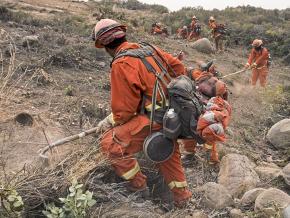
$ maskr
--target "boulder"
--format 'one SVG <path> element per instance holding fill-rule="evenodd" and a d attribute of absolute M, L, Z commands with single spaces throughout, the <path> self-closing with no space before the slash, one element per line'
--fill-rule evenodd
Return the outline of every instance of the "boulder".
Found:
<path fill-rule="evenodd" d="M 206 205 L 204 206 L 209 207 L 213 209 L 219 209 L 227 207 L 233 205 L 234 203 L 233 199 L 228 190 L 223 186 L 219 184 L 213 182 L 209 182 L 207 183 L 201 187 L 200 191 L 204 192 L 203 193 L 203 195 L 202 202 Z"/>
<path fill-rule="evenodd" d="M 283 218 L 290 218 L 290 205 L 286 207 L 283 211 Z"/>
<path fill-rule="evenodd" d="M 244 215 L 240 209 L 238 209 L 235 208 L 231 210 L 230 213 L 230 218 L 242 218 L 246 215 L 245 214 Z"/>
<path fill-rule="evenodd" d="M 245 192 L 251 189 L 255 188 L 260 181 L 259 177 L 254 169 L 255 164 L 249 160 L 246 156 L 237 154 L 228 154 L 222 158 L 220 165 L 220 169 L 218 177 L 218 183 L 222 185 L 227 188 L 233 197 L 239 197 Z"/>
<path fill-rule="evenodd" d="M 27 36 L 23 37 L 22 42 L 22 46 L 25 47 L 31 47 L 35 46 L 39 44 L 39 37 L 35 35 L 29 35 L 31 36 Z"/>
<path fill-rule="evenodd" d="M 289 163 L 283 168 L 282 173 L 282 175 L 284 179 L 286 184 L 290 187 L 290 163 Z"/>
<path fill-rule="evenodd" d="M 265 179 L 270 180 L 274 179 L 282 175 L 282 169 L 276 165 L 277 164 L 264 162 L 263 163 L 255 168 L 256 172 L 257 172 L 261 179 Z"/>
<path fill-rule="evenodd" d="M 268 130 L 267 138 L 273 146 L 274 146 L 279 149 L 284 149 L 289 148 L 290 144 L 290 119 L 283 119 L 271 127 L 269 131 Z"/>
<path fill-rule="evenodd" d="M 281 216 L 282 211 L 290 204 L 290 196 L 286 193 L 278 189 L 274 188 L 270 188 L 265 191 L 258 195 L 258 196 L 255 202 L 255 209 L 254 207 L 255 212 L 260 213 L 265 217 L 275 217 L 278 213 Z"/>
<path fill-rule="evenodd" d="M 200 52 L 204 53 L 209 54 L 214 52 L 214 49 L 209 40 L 210 39 L 205 38 L 201 38 L 203 39 L 200 39 L 192 43 L 190 46 Z"/>
<path fill-rule="evenodd" d="M 251 190 L 250 190 L 245 193 L 241 199 L 240 203 L 241 203 L 242 206 L 250 205 L 254 203 L 259 194 L 260 194 L 267 189 L 261 188 L 256 188 Z"/>

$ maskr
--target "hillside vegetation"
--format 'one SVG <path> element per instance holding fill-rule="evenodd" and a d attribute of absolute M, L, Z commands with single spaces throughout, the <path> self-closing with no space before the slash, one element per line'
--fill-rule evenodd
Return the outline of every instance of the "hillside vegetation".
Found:
<path fill-rule="evenodd" d="M 279 196 L 278 202 L 283 204 L 289 200 L 290 190 L 282 172 L 290 161 L 290 148 L 282 149 L 274 146 L 266 140 L 267 131 L 276 123 L 290 117 L 290 70 L 283 60 L 289 56 L 289 10 L 276 11 L 250 7 L 251 6 L 209 11 L 201 8 L 185 8 L 176 12 L 169 12 L 164 6 L 144 4 L 134 0 L 122 1 L 110 0 L 81 2 L 62 0 L 2 0 L 0 8 L 0 217 L 51 217 L 55 218 L 64 217 L 181 217 L 234 217 L 234 212 L 239 212 L 241 217 L 260 218 L 270 217 L 258 208 L 253 201 L 246 205 L 242 204 L 242 198 L 246 190 L 257 187 L 259 191 L 270 190 L 270 196 Z M 135 193 L 128 193 L 125 188 L 126 182 L 116 176 L 109 163 L 100 151 L 99 144 L 100 136 L 89 136 L 50 150 L 47 159 L 40 159 L 38 153 L 40 149 L 57 140 L 78 133 L 96 126 L 98 122 L 110 113 L 110 66 L 111 58 L 104 50 L 95 48 L 90 36 L 94 24 L 101 18 L 111 18 L 127 25 L 128 40 L 133 42 L 147 41 L 175 55 L 183 49 L 185 56 L 184 64 L 188 67 L 196 67 L 196 62 L 214 60 L 218 70 L 224 75 L 240 70 L 247 60 L 250 42 L 257 36 L 263 38 L 275 59 L 270 69 L 268 88 L 264 89 L 258 87 L 254 89 L 249 85 L 250 71 L 224 79 L 230 91 L 229 101 L 233 108 L 233 112 L 225 143 L 218 145 L 222 166 L 213 167 L 203 160 L 202 150 L 190 164 L 185 164 L 185 170 L 189 187 L 193 193 L 193 199 L 185 209 L 173 209 L 169 190 L 162 177 L 146 159 L 141 157 L 142 170 L 147 176 L 151 195 L 149 200 L 140 202 Z M 209 16 L 214 15 L 218 22 L 226 23 L 231 33 L 226 51 L 218 54 L 204 54 L 192 48 L 191 43 L 184 40 L 176 40 L 173 35 L 167 38 L 150 35 L 149 31 L 152 23 L 159 21 L 168 26 L 172 33 L 179 27 L 190 23 L 192 15 L 198 16 L 203 26 L 203 36 L 208 37 L 207 20 Z M 234 180 L 243 184 L 231 183 L 223 186 L 229 189 L 236 188 L 240 190 L 229 193 L 220 183 L 220 177 L 227 173 L 225 165 L 234 170 Z M 271 210 L 273 217 L 281 217 L 281 209 L 278 203 L 270 203 Z M 232 42 L 239 38 L 239 46 Z"/>

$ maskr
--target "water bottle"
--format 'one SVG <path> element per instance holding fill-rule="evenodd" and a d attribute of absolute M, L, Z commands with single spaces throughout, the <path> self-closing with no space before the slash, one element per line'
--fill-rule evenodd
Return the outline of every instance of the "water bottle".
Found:
<path fill-rule="evenodd" d="M 167 138 L 172 139 L 177 139 L 181 132 L 181 123 L 178 115 L 174 110 L 173 108 L 170 108 L 165 114 L 163 118 L 163 133 Z"/>

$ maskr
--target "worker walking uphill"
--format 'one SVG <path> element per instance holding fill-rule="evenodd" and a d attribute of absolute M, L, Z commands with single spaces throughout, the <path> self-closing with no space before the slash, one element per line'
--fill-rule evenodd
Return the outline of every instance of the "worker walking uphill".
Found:
<path fill-rule="evenodd" d="M 225 34 L 225 26 L 222 24 L 217 24 L 214 17 L 211 16 L 209 19 L 209 27 L 211 28 L 212 38 L 213 38 L 215 43 L 215 47 L 217 52 L 222 51 L 224 50 L 223 45 L 223 38 Z"/>
<path fill-rule="evenodd" d="M 156 101 L 152 99 L 155 92 L 156 75 L 162 74 L 161 69 L 166 69 L 172 78 L 185 73 L 185 67 L 178 59 L 156 47 L 152 46 L 152 50 L 146 52 L 147 56 L 138 56 L 141 52 L 143 44 L 131 43 L 126 41 L 126 27 L 111 19 L 102 19 L 96 25 L 93 31 L 93 37 L 96 48 L 104 48 L 113 58 L 111 66 L 111 104 L 112 114 L 102 121 L 98 126 L 105 132 L 100 144 L 103 152 L 109 159 L 117 175 L 128 181 L 128 190 L 141 192 L 147 188 L 146 177 L 141 171 L 139 164 L 134 155 L 142 150 L 144 141 L 151 131 L 155 132 L 161 129 L 163 125 L 156 122 L 151 123 L 147 115 L 153 113 L 153 109 L 157 112 L 157 102 L 161 102 L 161 96 L 158 95 Z M 165 180 L 173 194 L 174 202 L 176 206 L 184 206 L 193 194 L 188 190 L 184 170 L 181 164 L 179 149 L 176 140 L 173 154 L 167 160 L 158 164 L 158 167 Z M 162 87 L 158 85 L 158 90 L 161 91 Z M 152 56 L 150 52 L 154 53 Z"/>
<path fill-rule="evenodd" d="M 251 83 L 254 87 L 256 84 L 257 80 L 259 80 L 262 87 L 266 86 L 268 72 L 269 72 L 270 59 L 270 55 L 268 51 L 264 46 L 263 48 L 263 41 L 259 39 L 255 39 L 252 44 L 252 48 L 253 47 L 249 56 L 247 64 L 245 66 L 246 69 L 251 68 L 252 70 L 252 74 Z"/>
<path fill-rule="evenodd" d="M 198 20 L 196 16 L 194 16 L 193 15 L 192 20 L 190 25 L 191 29 L 190 33 L 188 37 L 188 40 L 192 40 L 194 38 L 196 40 L 198 40 L 200 38 L 201 30 L 201 26 L 198 22 Z"/>

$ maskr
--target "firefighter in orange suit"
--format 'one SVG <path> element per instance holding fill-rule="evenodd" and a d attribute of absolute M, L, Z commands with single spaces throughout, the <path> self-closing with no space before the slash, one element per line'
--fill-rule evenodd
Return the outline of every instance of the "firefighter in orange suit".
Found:
<path fill-rule="evenodd" d="M 142 95 L 152 97 L 153 88 L 155 80 L 155 75 L 148 71 L 140 59 L 127 56 L 112 61 L 111 70 L 111 104 L 112 114 L 99 123 L 99 128 L 105 131 L 100 144 L 103 152 L 109 159 L 113 168 L 117 175 L 128 181 L 128 189 L 132 191 L 141 191 L 147 188 L 146 177 L 141 170 L 137 160 L 134 156 L 135 153 L 142 151 L 144 139 L 149 135 L 149 129 L 150 121 L 147 115 L 141 114 L 142 105 Z M 131 49 L 136 49 L 141 46 L 136 43 L 129 43 L 126 39 L 126 27 L 113 20 L 107 19 L 102 19 L 96 25 L 93 31 L 93 37 L 96 48 L 105 48 L 108 53 L 113 57 L 124 50 Z M 175 142 L 175 149 L 171 158 L 164 162 L 158 164 L 158 167 L 165 180 L 173 194 L 174 202 L 176 206 L 182 207 L 188 202 L 192 195 L 188 188 L 183 168 L 181 162 L 178 144 Z M 185 68 L 178 58 L 174 57 L 158 48 L 156 48 L 163 58 L 173 69 L 177 75 L 174 74 L 163 61 L 164 66 L 172 77 L 185 74 Z M 147 61 L 160 73 L 160 69 L 154 61 L 153 57 L 146 57 Z M 153 131 L 158 131 L 163 127 L 154 122 L 153 127 Z M 150 108 L 150 98 L 146 99 L 145 108 Z"/>
<path fill-rule="evenodd" d="M 268 65 L 269 67 L 269 54 L 268 50 L 264 47 L 263 46 L 263 41 L 259 39 L 255 39 L 252 44 L 252 48 L 253 47 L 249 56 L 247 64 L 246 63 L 245 68 L 251 68 L 252 70 L 252 74 L 251 83 L 254 87 L 259 79 L 261 87 L 266 87 L 267 78 L 269 70 Z"/>

